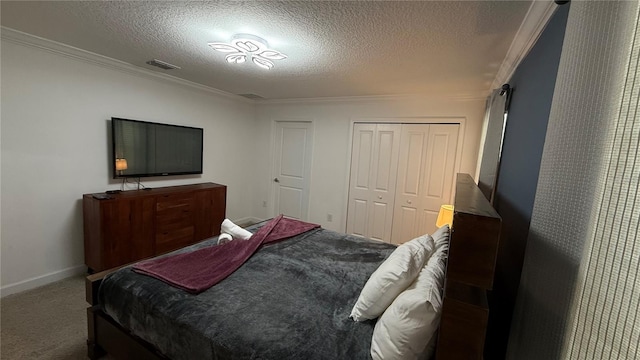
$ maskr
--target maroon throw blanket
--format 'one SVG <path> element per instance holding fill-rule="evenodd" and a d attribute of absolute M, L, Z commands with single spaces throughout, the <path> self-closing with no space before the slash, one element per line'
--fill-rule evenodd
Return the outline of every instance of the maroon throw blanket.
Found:
<path fill-rule="evenodd" d="M 236 240 L 187 253 L 183 253 L 141 262 L 133 266 L 133 270 L 139 273 L 154 277 L 191 293 L 199 293 L 211 287 L 226 278 L 246 262 L 258 249 L 263 244 L 270 243 L 297 235 L 318 227 L 319 225 L 287 218 L 280 215 L 263 226 L 247 240 Z"/>

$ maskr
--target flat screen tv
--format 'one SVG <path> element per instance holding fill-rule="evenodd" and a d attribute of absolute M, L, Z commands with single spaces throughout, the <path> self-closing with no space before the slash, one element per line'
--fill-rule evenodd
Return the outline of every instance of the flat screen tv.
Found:
<path fill-rule="evenodd" d="M 130 178 L 192 174 L 202 174 L 203 168 L 203 129 L 191 127 L 165 124 L 118 118 L 111 118 L 112 130 L 112 168 L 114 178 Z"/>

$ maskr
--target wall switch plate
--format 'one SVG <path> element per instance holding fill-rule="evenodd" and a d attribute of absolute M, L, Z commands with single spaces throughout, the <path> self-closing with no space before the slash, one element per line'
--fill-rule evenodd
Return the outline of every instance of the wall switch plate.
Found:
<path fill-rule="evenodd" d="M 327 214 L 327 220 L 328 222 L 332 222 L 333 215 L 331 214 Z"/>

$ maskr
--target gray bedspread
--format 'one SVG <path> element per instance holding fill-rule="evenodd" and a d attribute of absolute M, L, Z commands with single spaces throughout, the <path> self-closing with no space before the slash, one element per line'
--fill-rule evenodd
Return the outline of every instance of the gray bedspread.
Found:
<path fill-rule="evenodd" d="M 215 286 L 197 295 L 170 286 L 157 279 L 133 272 L 130 267 L 119 270 L 106 278 L 100 287 L 99 298 L 105 312 L 135 335 L 155 345 L 163 354 L 172 359 L 370 359 L 369 353 L 374 321 L 357 323 L 349 318 L 350 311 L 369 276 L 394 249 L 394 245 L 358 238 L 322 229 L 316 229 L 281 242 L 264 246 L 257 252 L 237 271 Z M 215 246 L 215 238 L 189 247 L 195 249 L 205 246 Z"/>

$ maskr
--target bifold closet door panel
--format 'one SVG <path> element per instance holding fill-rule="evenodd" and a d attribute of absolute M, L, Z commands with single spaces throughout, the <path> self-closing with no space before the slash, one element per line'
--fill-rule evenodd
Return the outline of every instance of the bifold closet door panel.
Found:
<path fill-rule="evenodd" d="M 391 237 L 391 230 L 393 222 L 393 207 L 395 199 L 396 177 L 400 144 L 401 124 L 363 124 L 359 123 L 354 125 L 350 179 L 348 212 L 347 217 L 347 233 L 389 242 Z"/>
<path fill-rule="evenodd" d="M 459 124 L 404 124 L 402 128 L 401 145 L 398 165 L 398 176 L 393 221 L 392 243 L 400 244 L 425 233 L 433 233 L 436 229 L 435 223 L 441 205 L 451 203 L 453 194 L 453 186 L 459 128 Z"/>
<path fill-rule="evenodd" d="M 368 213 L 371 184 L 371 178 L 374 148 L 374 144 L 376 124 L 355 124 L 354 128 L 352 146 L 350 176 L 349 198 L 348 203 L 347 233 L 360 236 L 366 237 L 368 233 Z"/>
<path fill-rule="evenodd" d="M 422 195 L 425 212 L 430 213 L 432 217 L 428 223 L 435 232 L 435 223 L 441 204 L 453 204 L 454 187 L 455 177 L 455 168 L 459 131 L 460 124 L 431 124 L 429 132 L 429 139 L 427 151 L 427 159 L 426 171 L 423 181 Z"/>
<path fill-rule="evenodd" d="M 420 221 L 423 216 L 420 196 L 425 172 L 430 124 L 405 124 L 402 128 L 396 196 L 394 211 L 394 220 L 392 228 L 392 243 L 399 244 L 416 237 Z"/>

